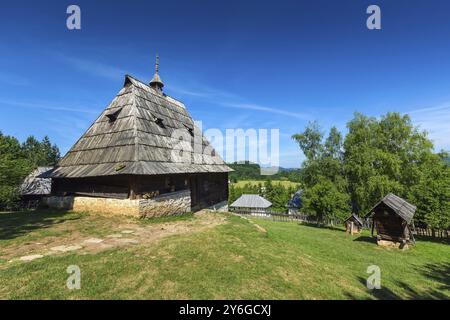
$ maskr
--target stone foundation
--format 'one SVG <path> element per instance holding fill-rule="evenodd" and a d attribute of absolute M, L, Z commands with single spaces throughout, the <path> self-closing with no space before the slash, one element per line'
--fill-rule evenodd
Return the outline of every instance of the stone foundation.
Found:
<path fill-rule="evenodd" d="M 57 197 L 50 197 L 44 198 L 44 204 L 51 208 L 70 210 L 77 212 L 81 212 L 96 213 L 108 215 L 114 215 L 139 216 L 139 200 L 119 199 L 102 198 L 73 196 Z"/>
<path fill-rule="evenodd" d="M 138 200 L 118 199 L 73 196 L 58 197 L 52 196 L 43 198 L 43 204 L 51 208 L 69 210 L 77 212 L 83 212 L 96 213 L 108 215 L 122 215 L 138 217 L 156 217 L 181 214 L 191 211 L 191 199 L 189 190 L 184 190 L 158 196 L 152 199 L 142 199 Z"/>
<path fill-rule="evenodd" d="M 385 240 L 379 240 L 381 239 L 377 240 L 377 243 L 379 246 L 391 248 L 396 248 L 400 249 L 405 250 L 409 248 L 409 245 L 406 243 L 397 242 Z"/>
<path fill-rule="evenodd" d="M 154 198 L 146 200 L 147 199 L 139 200 L 139 212 L 140 216 L 145 217 L 157 217 L 175 215 L 185 213 L 191 211 L 191 204 L 190 189 L 181 191 L 165 194 L 160 195 Z"/>

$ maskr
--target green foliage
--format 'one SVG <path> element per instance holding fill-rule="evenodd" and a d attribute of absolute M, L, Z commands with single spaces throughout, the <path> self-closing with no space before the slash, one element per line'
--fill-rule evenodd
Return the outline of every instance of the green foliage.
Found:
<path fill-rule="evenodd" d="M 22 145 L 22 150 L 25 156 L 31 163 L 32 167 L 45 166 L 54 166 L 58 161 L 60 157 L 60 153 L 58 148 L 56 145 L 52 145 L 48 137 L 46 135 L 40 143 L 34 136 L 30 136 Z"/>
<path fill-rule="evenodd" d="M 260 168 L 259 164 L 257 164 L 251 163 L 247 161 L 248 162 L 242 163 L 227 164 L 235 171 L 229 174 L 229 177 L 232 182 L 236 182 L 240 180 L 256 180 L 260 178 Z"/>
<path fill-rule="evenodd" d="M 9 209 L 13 209 L 17 206 L 17 202 L 19 198 L 18 188 L 26 176 L 34 169 L 38 166 L 52 166 L 59 160 L 59 150 L 55 145 L 51 145 L 49 138 L 45 136 L 41 143 L 31 136 L 21 145 L 17 139 L 13 137 L 3 135 L 0 131 L 0 210 Z"/>
<path fill-rule="evenodd" d="M 337 218 L 344 218 L 349 215 L 350 207 L 350 199 L 347 192 L 347 182 L 344 174 L 343 165 L 342 136 L 335 127 L 331 128 L 329 135 L 323 143 L 323 136 L 317 123 L 315 122 L 309 124 L 303 133 L 294 135 L 293 139 L 297 141 L 307 159 L 302 166 L 303 179 L 305 191 L 302 197 L 304 202 L 303 211 L 317 216 L 319 220 Z"/>
<path fill-rule="evenodd" d="M 229 174 L 229 180 L 233 183 L 244 180 L 259 180 L 263 182 L 268 179 L 273 180 L 286 180 L 294 182 L 301 182 L 301 173 L 299 169 L 293 169 L 279 168 L 279 172 L 271 176 L 261 175 L 261 168 L 259 164 L 251 163 L 247 161 L 243 163 L 238 163 L 228 164 L 234 171 Z"/>
<path fill-rule="evenodd" d="M 450 167 L 442 161 L 440 157 L 432 157 L 429 161 L 423 172 L 421 172 L 420 181 L 411 188 L 409 195 L 411 201 L 417 205 L 415 220 L 422 224 L 426 224 L 432 228 L 445 229 L 450 226 Z"/>
<path fill-rule="evenodd" d="M 293 136 L 307 158 L 302 167 L 302 176 L 305 187 L 305 201 L 311 210 L 319 215 L 327 216 L 331 211 L 317 196 L 327 190 L 331 194 L 337 192 L 348 196 L 353 209 L 356 213 L 363 215 L 385 195 L 391 192 L 410 201 L 417 206 L 416 222 L 435 228 L 448 228 L 450 224 L 450 189 L 448 154 L 444 152 L 437 154 L 433 153 L 433 143 L 427 138 L 427 134 L 414 127 L 409 116 L 396 113 L 388 113 L 379 119 L 356 113 L 354 118 L 347 123 L 348 133 L 342 143 L 342 135 L 333 127 L 330 131 L 328 138 L 322 144 L 323 136 L 317 123 L 310 123 L 303 133 Z M 339 213 L 342 208 L 336 204 L 335 210 Z M 330 182 L 336 187 L 334 191 L 330 186 Z M 347 197 L 340 196 L 335 198 L 342 200 Z"/>
<path fill-rule="evenodd" d="M 349 201 L 349 194 L 342 192 L 340 192 L 335 184 L 329 180 L 325 179 L 322 179 L 312 187 L 306 189 L 304 195 L 304 204 L 303 204 L 305 212 L 310 213 L 318 217 L 319 222 L 325 219 L 344 219 L 348 217 L 350 208 Z"/>

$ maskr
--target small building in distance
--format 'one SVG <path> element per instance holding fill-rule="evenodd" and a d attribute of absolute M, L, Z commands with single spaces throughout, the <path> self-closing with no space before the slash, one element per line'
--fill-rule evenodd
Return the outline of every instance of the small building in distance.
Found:
<path fill-rule="evenodd" d="M 359 217 L 354 213 L 352 213 L 352 215 L 344 221 L 344 224 L 346 228 L 346 232 L 352 234 L 350 235 L 356 234 L 361 232 L 363 227 L 363 222 L 360 217 Z"/>
<path fill-rule="evenodd" d="M 288 202 L 287 206 L 288 210 L 288 214 L 292 215 L 299 214 L 302 206 L 302 199 L 303 191 L 304 190 L 300 189 L 296 191 L 292 197 Z"/>
<path fill-rule="evenodd" d="M 266 199 L 258 195 L 254 194 L 244 194 L 235 201 L 230 205 L 230 210 L 233 212 L 247 214 L 266 214 L 267 210 L 272 206 L 272 203 Z"/>
<path fill-rule="evenodd" d="M 38 167 L 25 178 L 19 189 L 21 197 L 21 207 L 28 209 L 36 208 L 39 204 L 43 197 L 50 195 L 51 191 L 52 182 L 51 178 L 42 178 L 41 175 L 44 175 L 53 169 L 52 167 Z"/>
<path fill-rule="evenodd" d="M 388 246 L 393 246 L 401 248 L 407 247 L 409 243 L 414 242 L 414 239 L 412 231 L 413 227 L 413 218 L 416 208 L 416 207 L 405 200 L 391 193 L 390 193 L 374 206 L 366 216 L 372 219 L 372 237 L 374 233 L 374 229 L 376 229 L 377 235 L 377 240 L 379 245 Z"/>

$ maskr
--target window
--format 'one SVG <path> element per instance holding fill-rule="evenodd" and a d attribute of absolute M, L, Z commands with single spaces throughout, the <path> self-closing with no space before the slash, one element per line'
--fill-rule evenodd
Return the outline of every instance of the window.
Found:
<path fill-rule="evenodd" d="M 116 121 L 118 117 L 118 116 L 122 110 L 122 108 L 119 109 L 113 112 L 106 114 L 106 116 L 109 120 L 110 123 L 112 123 Z"/>
<path fill-rule="evenodd" d="M 161 127 L 161 128 L 165 128 L 164 121 L 162 118 L 157 118 L 155 121 L 157 125 Z"/>
<path fill-rule="evenodd" d="M 159 127 L 164 128 L 165 128 L 164 119 L 157 117 L 153 116 L 153 120 Z"/>
<path fill-rule="evenodd" d="M 188 131 L 191 136 L 193 137 L 194 135 L 194 131 L 193 127 L 190 126 L 186 124 L 183 124 Z"/>

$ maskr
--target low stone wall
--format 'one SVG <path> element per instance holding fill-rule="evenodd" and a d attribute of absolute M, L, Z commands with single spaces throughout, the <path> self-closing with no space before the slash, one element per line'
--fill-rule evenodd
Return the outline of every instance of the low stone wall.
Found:
<path fill-rule="evenodd" d="M 43 204 L 51 208 L 71 210 L 78 212 L 83 212 L 96 213 L 108 215 L 122 215 L 140 217 L 156 217 L 180 214 L 191 211 L 191 206 L 190 189 L 176 192 L 160 195 L 152 199 L 128 200 L 130 199 L 117 199 L 73 196 L 57 197 L 53 196 L 43 198 Z"/>
<path fill-rule="evenodd" d="M 174 193 L 163 194 L 151 199 L 145 199 L 139 200 L 139 212 L 142 217 L 157 217 L 175 215 L 185 213 L 191 211 L 191 201 L 190 190 L 182 190 L 184 191 L 172 192 Z"/>
<path fill-rule="evenodd" d="M 42 201 L 42 205 L 48 207 L 55 209 L 59 209 L 70 210 L 73 208 L 74 197 L 73 196 L 61 197 L 51 196 L 47 196 L 49 197 L 43 197 Z"/>
<path fill-rule="evenodd" d="M 51 208 L 71 210 L 78 212 L 83 212 L 96 213 L 108 215 L 116 215 L 139 216 L 139 200 L 119 199 L 102 198 L 73 196 L 68 196 L 64 197 L 51 197 L 45 198 L 44 203 Z"/>

